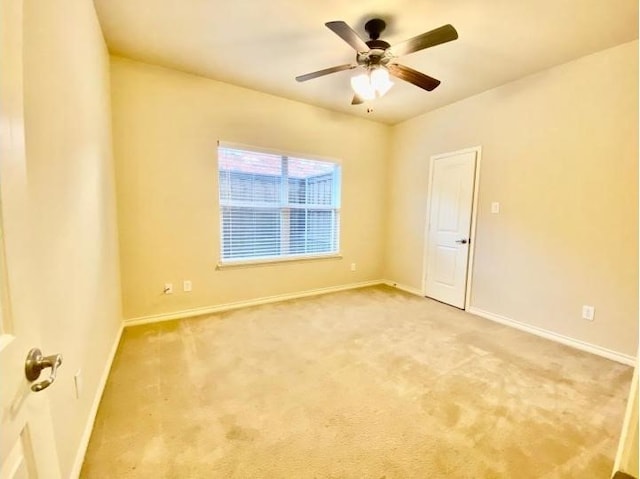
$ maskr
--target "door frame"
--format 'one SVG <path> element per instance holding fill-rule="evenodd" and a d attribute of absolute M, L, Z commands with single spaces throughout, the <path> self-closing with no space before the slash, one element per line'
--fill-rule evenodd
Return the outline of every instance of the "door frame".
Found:
<path fill-rule="evenodd" d="M 472 287 L 473 267 L 475 252 L 475 245 L 477 218 L 477 213 L 480 171 L 482 151 L 482 146 L 476 146 L 430 156 L 429 164 L 429 172 L 424 233 L 423 260 L 421 290 L 422 296 L 426 296 L 426 282 L 429 241 L 429 232 L 431 208 L 431 197 L 434 172 L 434 164 L 436 160 L 467 153 L 475 153 L 475 171 L 473 187 L 473 194 L 471 216 L 469 251 L 465 283 L 465 293 L 464 310 L 467 310 L 470 306 L 471 291 Z"/>
<path fill-rule="evenodd" d="M 621 431 L 612 474 L 614 474 L 619 471 L 631 474 L 635 474 L 638 460 L 638 385 L 638 373 L 640 353 L 640 348 L 636 355 L 635 365 L 626 408 L 625 416 Z"/>

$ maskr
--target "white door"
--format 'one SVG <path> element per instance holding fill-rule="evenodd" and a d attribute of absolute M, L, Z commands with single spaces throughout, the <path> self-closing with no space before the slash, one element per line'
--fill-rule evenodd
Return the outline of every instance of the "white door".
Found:
<path fill-rule="evenodd" d="M 22 54 L 23 9 L 21 0 L 0 0 L 0 214 L 0 342 L 0 479 L 49 478 L 56 479 L 60 477 L 47 395 L 48 389 L 35 393 L 30 387 L 49 377 L 51 367 L 43 370 L 38 380 L 31 382 L 25 378 L 25 360 L 31 348 L 39 346 L 38 320 L 29 313 L 29 305 L 38 300 L 38 291 L 29 291 L 28 284 L 36 271 L 29 261 L 28 197 L 23 125 Z"/>
<path fill-rule="evenodd" d="M 460 308 L 465 308 L 465 301 L 471 230 L 477 150 L 433 157 L 431 164 L 431 181 L 428 220 L 425 289 L 426 296 Z"/>

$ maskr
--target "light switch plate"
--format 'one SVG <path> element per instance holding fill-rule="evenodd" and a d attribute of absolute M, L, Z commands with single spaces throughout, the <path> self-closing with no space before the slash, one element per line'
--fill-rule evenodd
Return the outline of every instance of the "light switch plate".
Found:
<path fill-rule="evenodd" d="M 498 202 L 492 202 L 491 205 L 491 213 L 494 214 L 498 214 L 500 211 L 500 203 Z"/>
<path fill-rule="evenodd" d="M 582 310 L 582 318 L 589 321 L 593 321 L 595 313 L 595 309 L 594 306 L 587 305 L 583 305 Z"/>

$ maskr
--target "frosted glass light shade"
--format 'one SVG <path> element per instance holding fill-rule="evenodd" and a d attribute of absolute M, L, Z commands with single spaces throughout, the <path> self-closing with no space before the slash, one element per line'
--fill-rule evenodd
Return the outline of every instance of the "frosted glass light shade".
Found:
<path fill-rule="evenodd" d="M 351 86 L 354 91 L 361 99 L 366 100 L 370 100 L 375 98 L 375 90 L 367 73 L 362 73 L 362 74 L 355 76 L 351 78 Z"/>
<path fill-rule="evenodd" d="M 388 70 L 385 68 L 375 68 L 371 73 L 370 78 L 370 82 L 375 91 L 377 92 L 380 97 L 387 93 L 392 86 L 393 86 L 393 82 L 390 81 L 389 76 Z"/>
<path fill-rule="evenodd" d="M 351 78 L 351 85 L 357 96 L 364 100 L 372 100 L 377 96 L 381 97 L 389 91 L 393 84 L 389 79 L 389 73 L 387 69 L 382 67 L 378 67 L 371 70 Z"/>

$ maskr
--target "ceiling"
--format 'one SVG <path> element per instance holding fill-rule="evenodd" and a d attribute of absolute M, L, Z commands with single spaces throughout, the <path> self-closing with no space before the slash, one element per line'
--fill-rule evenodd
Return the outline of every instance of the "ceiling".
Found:
<path fill-rule="evenodd" d="M 638 0 L 264 0 L 94 0 L 110 53 L 141 61 L 177 69 L 291 99 L 388 123 L 393 124 L 541 70 L 638 38 Z M 355 71 L 344 71 L 301 83 L 294 81 L 298 75 L 355 61 L 355 51 L 323 24 L 328 21 L 344 20 L 365 39 L 364 23 L 374 17 L 384 18 L 388 25 L 381 37 L 392 45 L 448 23 L 457 29 L 460 39 L 402 57 L 397 61 L 443 81 L 432 93 L 398 79 L 385 97 L 357 106 L 350 105 L 353 94 L 348 81 Z"/>

